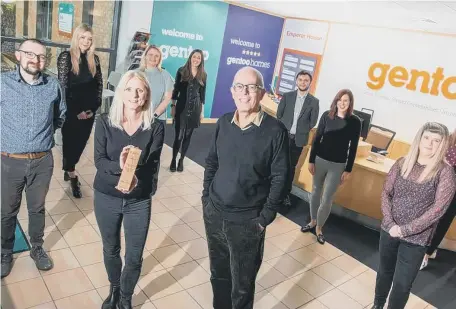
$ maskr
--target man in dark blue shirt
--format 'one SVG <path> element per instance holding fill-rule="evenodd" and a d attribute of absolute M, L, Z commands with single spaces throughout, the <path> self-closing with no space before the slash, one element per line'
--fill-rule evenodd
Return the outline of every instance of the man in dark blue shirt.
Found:
<path fill-rule="evenodd" d="M 26 195 L 29 218 L 29 228 L 30 240 L 32 247 L 30 255 L 39 270 L 50 270 L 53 266 L 53 262 L 42 247 L 45 223 L 45 198 L 49 188 L 54 166 L 53 156 L 51 150 L 54 145 L 54 131 L 62 126 L 66 109 L 65 97 L 58 80 L 43 73 L 46 60 L 46 49 L 40 41 L 34 39 L 30 39 L 23 42 L 15 53 L 19 64 L 16 70 L 1 74 L 1 84 L 2 94 L 0 103 L 1 113 L 1 239 L 1 277 L 9 276 L 12 266 L 12 255 L 15 237 L 16 222 L 21 202 L 23 189 L 26 189 Z"/>
<path fill-rule="evenodd" d="M 261 265 L 264 248 L 265 229 L 275 218 L 287 194 L 287 183 L 289 178 L 290 166 L 288 133 L 284 125 L 273 117 L 263 112 L 260 107 L 260 102 L 265 93 L 263 78 L 259 71 L 251 67 L 244 67 L 236 73 L 231 91 L 236 107 L 236 112 L 223 115 L 218 121 L 215 133 L 206 162 L 202 195 L 204 219 L 208 244 L 211 269 L 211 282 L 214 296 L 213 305 L 215 309 L 253 309 L 256 276 Z"/>

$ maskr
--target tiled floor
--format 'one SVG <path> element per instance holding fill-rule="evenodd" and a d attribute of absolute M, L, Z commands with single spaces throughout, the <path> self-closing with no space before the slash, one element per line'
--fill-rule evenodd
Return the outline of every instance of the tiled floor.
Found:
<path fill-rule="evenodd" d="M 55 268 L 48 272 L 39 272 L 27 252 L 15 256 L 15 264 L 12 273 L 2 281 L 2 309 L 82 309 L 100 309 L 103 298 L 108 294 L 109 285 L 103 264 L 101 240 L 93 211 L 92 188 L 95 171 L 93 163 L 93 143 L 90 141 L 78 167 L 84 198 L 79 200 L 73 199 L 61 170 L 61 155 L 58 147 L 54 150 L 55 170 L 47 200 L 47 211 L 45 237 L 45 246 L 54 260 Z M 166 145 L 162 155 L 163 166 L 160 172 L 159 189 L 152 203 L 153 212 L 144 257 L 144 263 L 140 279 L 135 290 L 134 305 L 136 309 L 211 309 L 212 294 L 210 282 L 208 255 L 201 210 L 200 195 L 202 187 L 203 168 L 189 160 L 185 162 L 185 173 L 171 174 L 166 168 L 172 152 Z M 298 225 L 280 215 L 267 229 L 264 260 L 258 276 L 254 308 L 267 309 L 297 308 L 304 309 L 346 309 L 369 308 L 373 300 L 375 277 L 375 272 L 328 243 L 323 246 L 317 244 L 314 235 L 300 233 Z M 413 295 L 407 305 L 408 309 L 435 308 Z M 28 229 L 27 211 L 24 203 L 18 216 L 24 231 Z"/>

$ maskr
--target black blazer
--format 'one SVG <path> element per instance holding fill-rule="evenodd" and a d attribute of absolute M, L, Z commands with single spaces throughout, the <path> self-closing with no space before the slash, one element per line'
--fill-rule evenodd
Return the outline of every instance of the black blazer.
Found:
<path fill-rule="evenodd" d="M 295 139 L 296 146 L 302 147 L 308 144 L 309 134 L 310 130 L 317 124 L 319 112 L 319 100 L 309 93 L 308 93 L 304 102 L 297 124 Z M 279 104 L 277 112 L 277 118 L 284 124 L 289 132 L 293 123 L 294 111 L 298 89 L 284 94 Z"/>

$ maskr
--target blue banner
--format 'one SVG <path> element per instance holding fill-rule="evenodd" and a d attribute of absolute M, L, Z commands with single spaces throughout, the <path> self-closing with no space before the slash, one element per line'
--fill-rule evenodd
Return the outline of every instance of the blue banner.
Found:
<path fill-rule="evenodd" d="M 205 109 L 204 114 L 206 118 L 210 118 L 215 86 L 216 78 L 222 46 L 223 35 L 227 18 L 228 4 L 223 2 L 213 1 L 154 1 L 151 28 L 151 34 L 150 43 L 160 46 L 163 56 L 163 67 L 174 77 L 179 67 L 183 66 L 192 50 L 197 49 L 203 50 L 205 62 L 205 68 L 208 78 L 207 80 Z"/>
<path fill-rule="evenodd" d="M 251 66 L 259 70 L 263 75 L 266 88 L 269 90 L 273 75 L 284 19 L 279 17 L 274 16 L 243 8 L 234 5 L 230 5 L 223 40 L 223 44 L 218 72 L 211 117 L 218 118 L 224 114 L 235 110 L 235 105 L 231 95 L 230 91 L 235 73 L 241 68 L 245 66 Z"/>

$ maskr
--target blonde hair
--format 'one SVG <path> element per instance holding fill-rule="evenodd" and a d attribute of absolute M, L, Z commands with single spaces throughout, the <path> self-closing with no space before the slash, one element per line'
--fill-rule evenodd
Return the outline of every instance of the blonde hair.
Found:
<path fill-rule="evenodd" d="M 442 140 L 436 152 L 432 158 L 429 164 L 425 167 L 418 180 L 418 184 L 432 179 L 436 176 L 443 166 L 445 156 L 449 142 L 449 132 L 447 127 L 442 124 L 434 122 L 428 122 L 420 128 L 415 137 L 401 169 L 401 175 L 406 179 L 410 174 L 419 157 L 419 146 L 424 132 L 429 132 L 437 134 L 441 136 Z"/>
<path fill-rule="evenodd" d="M 88 25 L 83 23 L 74 30 L 72 38 L 70 47 L 70 51 L 72 66 L 72 71 L 75 75 L 79 75 L 79 68 L 80 56 L 81 52 L 79 48 L 79 39 L 82 34 L 89 31 L 92 35 L 92 43 L 86 55 L 88 63 L 89 70 L 94 77 L 96 73 L 95 52 L 95 46 L 93 36 L 93 32 L 92 28 Z"/>
<path fill-rule="evenodd" d="M 143 126 L 143 130 L 150 129 L 152 124 L 154 120 L 153 113 L 151 106 L 151 90 L 145 74 L 142 72 L 130 70 L 125 73 L 122 77 L 117 87 L 116 88 L 112 104 L 109 112 L 109 116 L 110 124 L 118 129 L 123 130 L 122 124 L 124 121 L 124 110 L 123 93 L 125 90 L 127 84 L 131 79 L 136 78 L 140 80 L 143 84 L 146 91 L 146 97 L 145 102 L 142 106 L 141 114 Z"/>
<path fill-rule="evenodd" d="M 162 68 L 162 64 L 163 56 L 162 52 L 159 47 L 158 47 L 155 45 L 148 45 L 144 51 L 141 58 L 139 69 L 141 71 L 145 71 L 147 68 L 147 54 L 151 49 L 155 49 L 159 54 L 160 55 L 160 59 L 157 65 L 157 69 L 161 72 L 163 70 Z"/>

